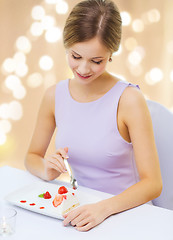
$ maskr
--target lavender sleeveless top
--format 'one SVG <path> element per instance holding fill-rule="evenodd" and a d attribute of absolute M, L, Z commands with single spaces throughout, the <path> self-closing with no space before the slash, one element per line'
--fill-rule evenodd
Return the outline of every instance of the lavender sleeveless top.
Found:
<path fill-rule="evenodd" d="M 139 178 L 134 159 L 133 147 L 131 143 L 126 142 L 119 133 L 117 125 L 117 109 L 120 97 L 127 86 L 132 85 L 132 84 L 123 81 L 119 81 L 102 97 L 92 102 L 82 103 L 75 101 L 71 96 L 69 90 L 69 79 L 59 82 L 56 87 L 55 104 L 55 118 L 57 127 L 56 144 L 56 149 L 60 148 L 69 147 L 69 161 L 74 175 L 80 185 L 95 189 L 101 191 L 116 195 L 120 193 L 132 185 L 139 181 Z"/>

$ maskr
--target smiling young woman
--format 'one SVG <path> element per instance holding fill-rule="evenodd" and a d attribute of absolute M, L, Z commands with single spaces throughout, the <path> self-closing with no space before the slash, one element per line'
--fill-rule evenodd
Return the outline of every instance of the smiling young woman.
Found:
<path fill-rule="evenodd" d="M 151 119 L 145 99 L 137 86 L 121 80 L 111 75 L 106 69 L 107 64 L 111 59 L 112 53 L 118 50 L 121 38 L 121 18 L 117 6 L 110 0 L 84 0 L 75 6 L 67 19 L 64 29 L 64 45 L 67 51 L 68 63 L 74 74 L 74 78 L 61 81 L 47 90 L 41 105 L 35 130 L 25 161 L 27 169 L 36 176 L 49 181 L 56 178 L 65 171 L 64 158 L 68 157 L 75 177 L 80 185 L 113 194 L 114 196 L 98 203 L 81 206 L 65 215 L 64 226 L 69 223 L 80 231 L 86 231 L 99 224 L 111 215 L 137 206 L 152 200 L 160 195 L 162 187 L 162 182 L 157 152 L 153 132 Z M 56 141 L 56 152 L 44 157 L 55 128 L 57 128 Z"/>

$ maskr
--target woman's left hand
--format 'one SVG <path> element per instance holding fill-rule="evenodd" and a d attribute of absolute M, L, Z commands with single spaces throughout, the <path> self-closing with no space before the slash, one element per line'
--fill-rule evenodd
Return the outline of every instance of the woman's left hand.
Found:
<path fill-rule="evenodd" d="M 65 227 L 66 225 L 70 224 L 69 223 L 77 229 L 77 230 L 82 231 L 87 231 L 101 223 L 106 217 L 107 217 L 105 213 L 104 204 L 101 203 L 103 202 L 98 202 L 98 203 L 81 206 L 71 211 L 63 216 L 65 218 L 63 222 Z"/>

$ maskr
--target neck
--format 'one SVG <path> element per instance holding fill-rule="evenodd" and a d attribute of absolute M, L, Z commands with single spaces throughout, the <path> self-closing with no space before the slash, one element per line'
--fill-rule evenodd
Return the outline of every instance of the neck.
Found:
<path fill-rule="evenodd" d="M 103 95 L 113 87 L 114 84 L 115 86 L 116 80 L 117 82 L 116 78 L 109 74 L 108 72 L 104 72 L 101 76 L 90 83 L 85 85 L 80 83 L 74 79 L 70 80 L 69 87 L 71 94 L 73 98 L 82 102 L 86 102 L 91 100 L 91 101 Z"/>

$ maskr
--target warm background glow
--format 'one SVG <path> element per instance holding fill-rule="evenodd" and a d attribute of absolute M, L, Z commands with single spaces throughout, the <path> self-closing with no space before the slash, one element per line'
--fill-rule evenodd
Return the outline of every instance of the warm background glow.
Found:
<path fill-rule="evenodd" d="M 24 168 L 23 161 L 33 132 L 37 114 L 41 100 L 46 88 L 59 81 L 72 76 L 71 72 L 67 66 L 65 52 L 62 41 L 62 31 L 67 16 L 72 7 L 80 0 L 37 0 L 33 1 L 13 0 L 0 0 L 0 97 L 0 166 L 7 164 L 15 167 Z M 143 1 L 135 0 L 115 0 L 120 9 L 123 22 L 123 32 L 122 43 L 118 52 L 113 55 L 113 62 L 108 64 L 108 69 L 111 73 L 116 74 L 126 80 L 139 85 L 145 97 L 156 101 L 164 105 L 171 110 L 173 110 L 173 32 L 172 24 L 173 20 L 173 0 L 147 0 Z M 48 151 L 52 151 L 54 147 L 53 140 Z"/>

